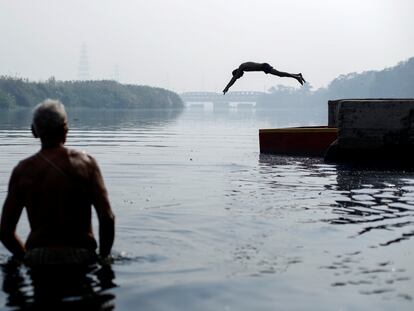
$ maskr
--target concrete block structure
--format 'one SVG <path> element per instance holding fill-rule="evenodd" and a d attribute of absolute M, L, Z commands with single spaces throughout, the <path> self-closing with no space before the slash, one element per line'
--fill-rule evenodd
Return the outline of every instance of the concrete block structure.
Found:
<path fill-rule="evenodd" d="M 327 161 L 340 162 L 361 162 L 383 163 L 392 164 L 396 161 L 408 164 L 414 161 L 413 153 L 414 149 L 414 99 L 343 99 L 343 100 L 328 101 L 329 118 L 328 123 L 329 126 L 338 128 L 338 137 L 336 142 L 329 148 L 325 158 Z"/>

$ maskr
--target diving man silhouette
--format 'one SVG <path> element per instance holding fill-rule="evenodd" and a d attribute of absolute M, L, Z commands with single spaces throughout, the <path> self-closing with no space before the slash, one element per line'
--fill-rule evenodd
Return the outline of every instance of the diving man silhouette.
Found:
<path fill-rule="evenodd" d="M 262 71 L 267 74 L 271 73 L 270 74 L 281 77 L 288 77 L 296 79 L 302 86 L 306 82 L 301 73 L 297 74 L 293 74 L 276 70 L 272 66 L 267 63 L 244 62 L 237 69 L 233 70 L 232 74 L 233 76 L 230 81 L 224 89 L 222 94 L 226 94 L 229 89 L 236 81 L 238 79 L 243 76 L 245 71 Z"/>

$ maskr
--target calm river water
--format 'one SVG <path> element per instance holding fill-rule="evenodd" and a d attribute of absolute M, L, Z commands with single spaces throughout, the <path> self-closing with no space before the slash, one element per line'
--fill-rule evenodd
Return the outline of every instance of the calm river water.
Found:
<path fill-rule="evenodd" d="M 326 115 L 283 111 L 232 110 L 219 112 L 188 109 L 182 112 L 138 111 L 69 111 L 70 130 L 67 146 L 84 150 L 94 155 L 100 163 L 117 219 L 117 233 L 114 248 L 115 261 L 111 268 L 103 269 L 96 268 L 83 276 L 80 294 L 70 292 L 64 300 L 68 307 L 87 301 L 89 309 L 145 310 L 414 310 L 414 174 L 402 171 L 381 171 L 357 170 L 325 164 L 319 159 L 259 155 L 258 128 L 326 124 Z M 0 202 L 4 200 L 11 170 L 18 160 L 38 151 L 38 143 L 29 132 L 30 114 L 22 111 L 12 113 L 0 112 Z M 36 283 L 32 283 L 29 271 L 23 267 L 10 267 L 8 252 L 0 245 L 0 260 L 2 264 L 0 303 L 3 309 L 12 309 L 16 306 L 30 306 L 36 303 Z M 27 220 L 24 214 L 17 231 L 24 238 L 28 231 Z"/>

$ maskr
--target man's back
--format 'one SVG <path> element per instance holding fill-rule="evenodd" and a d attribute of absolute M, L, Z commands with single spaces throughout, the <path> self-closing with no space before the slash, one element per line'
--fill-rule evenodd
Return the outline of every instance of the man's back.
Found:
<path fill-rule="evenodd" d="M 95 208 L 99 223 L 99 255 L 104 258 L 109 256 L 113 244 L 115 231 L 115 218 L 112 212 L 106 188 L 97 163 L 91 156 L 81 152 L 68 149 L 64 147 L 68 130 L 67 117 L 63 104 L 58 101 L 48 99 L 38 105 L 34 110 L 32 128 L 33 136 L 41 139 L 41 150 L 36 154 L 20 162 L 13 171 L 9 184 L 8 192 L 3 208 L 0 224 L 0 240 L 13 255 L 32 264 L 55 263 L 62 263 L 61 258 L 66 263 L 74 263 L 85 262 L 81 257 L 88 258 L 96 257 L 95 251 L 97 244 L 92 232 L 91 219 L 91 205 Z M 16 227 L 22 212 L 26 206 L 31 230 L 25 246 L 16 233 Z M 67 260 L 69 253 L 74 254 L 73 259 Z M 60 259 L 52 261 L 52 257 Z M 82 254 L 88 255 L 78 257 Z"/>
<path fill-rule="evenodd" d="M 17 190 L 24 206 L 26 207 L 31 228 L 32 229 L 26 244 L 27 249 L 39 247 L 60 247 L 64 246 L 96 249 L 96 242 L 92 234 L 91 221 L 91 208 L 96 180 L 99 170 L 93 158 L 84 153 L 62 147 L 57 149 L 44 150 L 20 162 L 14 171 Z"/>

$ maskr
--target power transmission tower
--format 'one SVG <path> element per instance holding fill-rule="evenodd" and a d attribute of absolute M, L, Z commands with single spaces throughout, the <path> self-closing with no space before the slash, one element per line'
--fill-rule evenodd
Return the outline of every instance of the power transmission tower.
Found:
<path fill-rule="evenodd" d="M 119 66 L 117 63 L 114 67 L 113 76 L 113 80 L 117 82 L 119 82 L 120 76 L 120 71 Z"/>
<path fill-rule="evenodd" d="M 86 43 L 83 43 L 81 47 L 79 63 L 78 70 L 78 79 L 81 80 L 89 80 L 89 66 L 87 48 Z"/>

